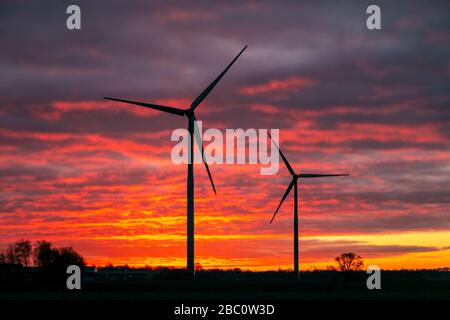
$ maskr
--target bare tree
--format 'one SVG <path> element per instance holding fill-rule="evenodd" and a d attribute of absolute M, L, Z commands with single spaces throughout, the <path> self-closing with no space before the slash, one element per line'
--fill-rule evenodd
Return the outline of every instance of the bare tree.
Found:
<path fill-rule="evenodd" d="M 27 240 L 21 240 L 16 242 L 14 248 L 14 253 L 16 261 L 17 264 L 21 264 L 26 267 L 28 267 L 28 264 L 30 260 L 30 257 L 32 250 L 31 242 Z"/>
<path fill-rule="evenodd" d="M 7 263 L 7 259 L 5 254 L 2 252 L 0 254 L 0 264 L 4 264 Z"/>
<path fill-rule="evenodd" d="M 363 260 L 360 256 L 355 254 L 355 253 L 350 252 L 348 253 L 344 253 L 337 257 L 335 259 L 338 265 L 338 269 L 343 272 L 358 271 L 362 270 L 362 268 L 364 265 Z"/>
<path fill-rule="evenodd" d="M 10 244 L 7 249 L 6 254 L 6 263 L 13 264 L 17 264 L 18 262 L 18 260 L 15 253 L 15 249 L 14 245 Z"/>

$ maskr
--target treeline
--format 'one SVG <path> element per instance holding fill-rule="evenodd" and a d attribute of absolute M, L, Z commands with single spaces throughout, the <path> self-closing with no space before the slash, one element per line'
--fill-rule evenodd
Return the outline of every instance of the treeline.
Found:
<path fill-rule="evenodd" d="M 84 269 L 85 262 L 83 257 L 71 247 L 64 247 L 58 248 L 52 245 L 52 243 L 44 240 L 38 241 L 33 245 L 29 240 L 20 240 L 8 245 L 6 251 L 0 252 L 0 281 L 12 281 L 32 279 L 47 280 L 60 280 L 66 276 L 66 270 L 69 265 L 77 265 Z"/>

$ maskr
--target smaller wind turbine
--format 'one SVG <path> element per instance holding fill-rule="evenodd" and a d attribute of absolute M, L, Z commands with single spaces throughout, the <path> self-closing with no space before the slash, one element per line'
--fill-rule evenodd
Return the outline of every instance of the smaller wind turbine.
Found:
<path fill-rule="evenodd" d="M 271 220 L 270 219 L 270 224 L 272 223 L 280 208 L 282 204 L 294 186 L 294 273 L 299 280 L 299 254 L 298 256 L 299 249 L 298 245 L 299 239 L 298 224 L 298 179 L 311 178 L 327 177 L 338 176 L 347 176 L 350 174 L 296 174 L 289 163 L 279 147 L 268 133 L 269 136 L 278 150 L 281 157 L 292 177 L 292 179 L 284 195 Z"/>

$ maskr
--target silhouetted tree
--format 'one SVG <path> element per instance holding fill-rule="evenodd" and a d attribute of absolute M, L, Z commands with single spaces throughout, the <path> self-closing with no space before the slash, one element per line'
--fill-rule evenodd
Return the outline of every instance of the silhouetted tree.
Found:
<path fill-rule="evenodd" d="M 7 264 L 19 264 L 24 266 L 28 266 L 28 264 L 31 252 L 31 244 L 29 241 L 22 240 L 15 242 L 15 244 L 9 244 L 6 253 L 0 253 L 0 263 Z"/>
<path fill-rule="evenodd" d="M 58 264 L 60 264 L 66 268 L 67 266 L 72 265 L 77 265 L 81 267 L 85 267 L 85 263 L 83 257 L 79 254 L 71 247 L 63 247 L 58 250 L 58 254 L 56 260 Z"/>
<path fill-rule="evenodd" d="M 15 254 L 15 249 L 13 244 L 10 244 L 7 249 L 6 254 L 6 263 L 11 264 L 17 264 L 17 258 Z"/>
<path fill-rule="evenodd" d="M 67 247 L 59 248 L 53 247 L 51 243 L 46 241 L 39 241 L 35 244 L 34 251 L 34 257 L 35 265 L 40 267 L 44 279 L 59 282 L 66 277 L 66 271 L 68 266 L 73 265 L 77 265 L 84 269 L 85 263 L 83 257 L 71 247 Z"/>
<path fill-rule="evenodd" d="M 358 254 L 358 256 L 354 253 L 350 252 L 348 253 L 344 253 L 334 259 L 337 262 L 339 270 L 343 272 L 360 271 L 364 265 L 363 260 Z"/>
<path fill-rule="evenodd" d="M 34 248 L 33 253 L 33 257 L 35 266 L 41 267 L 45 267 L 49 266 L 54 263 L 55 260 L 57 255 L 57 250 L 53 248 L 51 243 L 43 240 L 41 241 L 37 241 Z"/>
<path fill-rule="evenodd" d="M 27 240 L 21 240 L 16 242 L 14 248 L 14 252 L 16 263 L 28 267 L 28 264 L 30 260 L 30 257 L 32 250 L 31 242 Z"/>
<path fill-rule="evenodd" d="M 200 263 L 196 262 L 195 265 L 195 269 L 196 271 L 203 270 L 203 267 Z"/>
<path fill-rule="evenodd" d="M 26 268 L 29 264 L 31 254 L 33 254 L 33 261 L 35 266 L 39 267 L 39 272 L 33 274 L 34 279 L 44 280 L 52 283 L 65 285 L 66 271 L 68 266 L 73 265 L 77 265 L 84 270 L 85 264 L 83 257 L 71 247 L 67 247 L 59 248 L 53 247 L 51 243 L 46 241 L 37 241 L 33 249 L 30 241 L 25 240 L 21 240 L 9 245 L 5 253 L 0 253 L 0 281 L 12 280 L 16 281 L 23 280 L 26 275 Z"/>
<path fill-rule="evenodd" d="M 27 267 L 30 260 L 31 248 L 31 243 L 25 240 L 16 241 L 14 244 L 9 244 L 6 253 L 0 253 L 0 282 L 4 283 L 15 284 L 19 283 L 25 280 L 27 273 L 25 267 Z M 2 287 L 0 284 L 0 288 Z"/>

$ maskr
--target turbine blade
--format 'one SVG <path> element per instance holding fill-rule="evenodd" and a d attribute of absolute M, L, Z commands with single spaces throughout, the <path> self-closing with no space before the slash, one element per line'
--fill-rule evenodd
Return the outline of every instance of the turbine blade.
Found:
<path fill-rule="evenodd" d="M 291 174 L 291 175 L 295 175 L 295 173 L 291 166 L 284 155 L 279 147 L 272 138 L 269 132 L 268 133 L 268 134 L 273 143 L 276 147 L 278 149 L 279 153 L 283 160 L 287 168 Z"/>
<path fill-rule="evenodd" d="M 205 158 L 204 157 L 204 150 L 201 135 L 200 137 L 198 125 L 196 121 L 196 118 L 194 118 L 194 137 L 201 152 L 202 158 L 204 164 L 210 180 L 214 193 L 217 194 L 216 191 L 214 183 L 207 163 Z"/>
<path fill-rule="evenodd" d="M 223 71 L 219 75 L 213 82 L 209 84 L 209 85 L 192 103 L 190 107 L 193 110 L 200 104 L 213 89 L 225 74 L 239 57 L 247 47 L 247 44 L 239 53 Z"/>
<path fill-rule="evenodd" d="M 273 216 L 270 222 L 270 224 L 272 223 L 282 204 L 288 195 L 294 185 L 295 181 L 293 178 L 287 189 L 282 199 Z"/>
<path fill-rule="evenodd" d="M 298 177 L 303 178 L 310 178 L 325 177 L 342 176 L 349 176 L 349 174 L 299 174 Z"/>
<path fill-rule="evenodd" d="M 177 108 L 172 107 L 153 104 L 140 102 L 133 101 L 121 99 L 112 98 L 108 97 L 104 97 L 104 99 L 114 101 L 125 103 L 142 106 L 153 109 L 173 114 L 181 116 L 185 116 L 185 110 Z"/>

